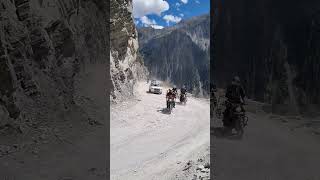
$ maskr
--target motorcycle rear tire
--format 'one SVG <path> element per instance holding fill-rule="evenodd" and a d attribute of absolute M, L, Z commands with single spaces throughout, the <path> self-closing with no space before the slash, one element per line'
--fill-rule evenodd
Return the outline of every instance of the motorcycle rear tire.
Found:
<path fill-rule="evenodd" d="M 173 113 L 172 112 L 173 107 L 173 103 L 171 102 L 169 102 L 169 114 Z"/>
<path fill-rule="evenodd" d="M 243 130 L 244 127 L 242 123 L 243 122 L 242 119 L 238 119 L 235 123 L 235 128 L 237 135 L 237 136 L 242 137 L 244 133 L 244 128 Z"/>

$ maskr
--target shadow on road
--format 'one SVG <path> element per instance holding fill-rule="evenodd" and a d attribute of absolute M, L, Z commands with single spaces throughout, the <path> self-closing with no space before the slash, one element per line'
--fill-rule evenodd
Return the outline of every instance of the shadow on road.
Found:
<path fill-rule="evenodd" d="M 210 134 L 218 138 L 223 138 L 233 140 L 240 140 L 243 138 L 232 133 L 226 133 L 223 127 L 213 127 L 211 128 L 210 129 Z"/>
<path fill-rule="evenodd" d="M 160 95 L 164 94 L 162 93 L 158 94 L 160 93 L 155 93 L 147 91 L 146 92 L 147 94 Z"/>
<path fill-rule="evenodd" d="M 179 105 L 183 106 L 187 105 L 179 101 L 175 103 L 177 104 L 175 105 Z"/>
<path fill-rule="evenodd" d="M 157 110 L 157 112 L 160 112 L 164 114 L 170 114 L 170 112 L 168 108 L 162 108 L 161 110 Z"/>

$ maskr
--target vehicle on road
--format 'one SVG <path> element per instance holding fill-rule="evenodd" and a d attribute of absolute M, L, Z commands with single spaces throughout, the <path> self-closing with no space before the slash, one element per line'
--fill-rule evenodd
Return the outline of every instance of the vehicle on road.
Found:
<path fill-rule="evenodd" d="M 185 94 L 180 94 L 180 103 L 186 105 L 187 99 L 187 95 Z"/>
<path fill-rule="evenodd" d="M 153 80 L 152 80 L 149 87 L 149 93 L 162 94 L 162 90 L 161 83 L 159 81 Z"/>
<path fill-rule="evenodd" d="M 223 117 L 225 118 L 229 118 L 229 122 L 231 122 L 231 126 L 226 129 L 230 132 L 232 132 L 233 129 L 235 129 L 236 133 L 239 137 L 242 137 L 244 133 L 244 129 L 246 125 L 247 127 L 248 122 L 248 118 L 243 107 L 245 104 L 241 103 L 242 104 L 237 103 L 233 103 L 229 101 L 226 101 L 226 106 L 229 106 L 230 110 L 228 117 Z M 224 115 L 226 115 L 225 113 Z"/>

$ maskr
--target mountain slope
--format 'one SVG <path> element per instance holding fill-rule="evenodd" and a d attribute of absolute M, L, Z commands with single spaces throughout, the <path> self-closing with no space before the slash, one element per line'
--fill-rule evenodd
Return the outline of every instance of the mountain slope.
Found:
<path fill-rule="evenodd" d="M 110 79 L 108 70 L 109 60 L 108 43 L 109 43 L 108 18 L 109 7 L 107 1 L 87 0 L 0 0 L 0 160 L 0 179 L 30 179 L 34 180 L 53 179 L 106 179 L 105 149 L 106 143 L 104 139 L 106 131 L 104 124 L 109 116 L 107 109 L 109 98 L 106 94 L 110 87 L 107 83 Z M 96 172 L 87 172 L 94 167 Z"/>
<path fill-rule="evenodd" d="M 207 92 L 209 84 L 209 65 L 210 61 L 209 52 L 209 15 L 205 15 L 181 22 L 175 26 L 158 30 L 150 28 L 144 28 L 138 29 L 139 34 L 140 51 L 144 58 L 145 64 L 151 74 L 151 75 L 166 81 L 170 81 L 179 86 L 185 83 L 188 89 L 199 95 L 203 95 Z"/>
<path fill-rule="evenodd" d="M 122 1 L 112 0 L 110 3 L 111 8 L 110 17 L 110 43 L 110 68 L 111 84 L 112 84 L 110 97 L 111 101 L 115 101 L 123 99 L 133 95 L 133 85 L 137 80 L 146 76 L 147 72 L 144 67 L 142 59 L 138 52 L 138 46 L 139 48 L 137 33 L 133 20 L 132 13 L 132 1 L 128 0 Z"/>
<path fill-rule="evenodd" d="M 107 102 L 106 92 L 107 90 L 107 74 L 108 54 L 105 50 L 107 46 L 109 35 L 107 31 L 106 13 L 108 8 L 106 3 L 94 1 L 69 1 L 63 0 L 59 1 L 49 0 L 41 1 L 21 0 L 2 0 L 0 8 L 0 78 L 1 82 L 0 89 L 0 127 L 8 123 L 20 125 L 36 123 L 42 121 L 52 121 L 53 114 L 63 114 L 75 108 L 83 108 L 87 115 L 94 112 L 86 108 L 93 102 L 99 107 L 103 107 Z"/>

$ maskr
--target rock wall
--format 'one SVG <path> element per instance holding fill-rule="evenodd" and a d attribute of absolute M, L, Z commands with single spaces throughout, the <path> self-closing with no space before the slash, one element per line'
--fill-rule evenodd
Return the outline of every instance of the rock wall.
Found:
<path fill-rule="evenodd" d="M 107 83 L 109 78 L 108 67 L 109 52 L 107 52 L 109 40 L 108 25 L 108 5 L 102 1 L 90 0 L 0 0 L 0 7 L 0 126 L 10 123 L 15 123 L 19 124 L 40 122 L 45 120 L 49 121 L 55 118 L 56 114 L 67 112 L 75 108 L 80 108 L 84 114 L 89 116 L 106 107 L 108 99 L 107 94 Z"/>
<path fill-rule="evenodd" d="M 110 39 L 111 43 L 110 56 L 110 73 L 112 81 L 112 86 L 110 99 L 113 101 L 118 101 L 133 95 L 133 90 L 135 82 L 141 78 L 145 78 L 147 71 L 144 67 L 143 63 L 143 59 L 139 55 L 138 50 L 139 46 L 138 41 L 138 34 L 133 20 L 132 11 L 132 0 L 111 0 L 110 3 L 111 8 L 110 17 L 110 31 L 111 35 Z"/>
<path fill-rule="evenodd" d="M 212 36 L 214 46 L 211 52 L 214 56 L 212 69 L 213 77 L 218 86 L 225 87 L 234 75 L 239 75 L 242 79 L 249 97 L 256 100 L 271 103 L 273 112 L 288 114 L 316 112 L 319 108 L 320 100 L 319 85 L 318 81 L 320 77 L 318 56 L 319 52 L 319 16 L 319 2 L 314 0 L 308 1 L 270 0 L 256 1 L 252 0 L 244 1 L 225 1 L 219 0 L 214 2 L 214 12 Z"/>

